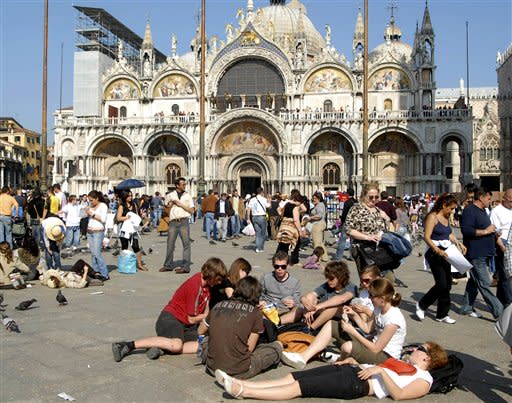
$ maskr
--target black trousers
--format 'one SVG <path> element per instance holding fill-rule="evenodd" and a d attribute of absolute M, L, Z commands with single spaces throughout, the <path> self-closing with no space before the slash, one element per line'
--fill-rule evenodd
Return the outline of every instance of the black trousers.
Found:
<path fill-rule="evenodd" d="M 437 311 L 436 318 L 441 319 L 447 316 L 450 308 L 450 292 L 452 283 L 451 270 L 451 265 L 442 257 L 433 252 L 430 248 L 425 256 L 432 272 L 434 278 L 435 284 L 423 297 L 419 302 L 419 306 L 422 310 L 426 310 L 432 304 L 437 301 Z"/>

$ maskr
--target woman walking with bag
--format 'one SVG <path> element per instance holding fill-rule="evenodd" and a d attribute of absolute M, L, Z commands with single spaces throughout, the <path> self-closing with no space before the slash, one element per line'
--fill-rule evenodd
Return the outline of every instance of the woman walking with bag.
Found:
<path fill-rule="evenodd" d="M 435 284 L 423 297 L 416 305 L 416 316 L 420 321 L 424 319 L 425 315 L 425 310 L 437 300 L 437 308 L 436 321 L 451 324 L 457 322 L 448 315 L 450 307 L 450 292 L 452 283 L 451 268 L 450 263 L 446 260 L 447 254 L 445 251 L 452 243 L 458 246 L 465 255 L 466 247 L 458 241 L 452 231 L 449 221 L 450 214 L 454 211 L 457 205 L 457 199 L 451 194 L 445 193 L 439 197 L 425 220 L 424 239 L 428 247 L 425 257 L 434 277 Z"/>
<path fill-rule="evenodd" d="M 303 233 L 301 226 L 300 215 L 307 210 L 306 209 L 302 202 L 303 202 L 303 197 L 297 189 L 291 190 L 290 199 L 286 203 L 282 209 L 278 207 L 278 210 L 282 216 L 281 223 L 276 238 L 278 242 L 278 246 L 277 251 L 283 251 L 291 255 L 290 264 L 297 264 L 299 260 L 300 238 Z"/>
<path fill-rule="evenodd" d="M 137 269 L 141 271 L 149 271 L 142 261 L 142 253 L 139 244 L 139 235 L 133 225 L 129 226 L 126 222 L 131 221 L 131 217 L 134 215 L 140 218 L 137 206 L 132 202 L 133 196 L 131 191 L 122 191 L 120 197 L 120 204 L 117 213 L 116 221 L 122 224 L 120 231 L 121 250 L 127 250 L 130 243 L 131 244 L 133 251 L 136 255 L 137 261 Z"/>

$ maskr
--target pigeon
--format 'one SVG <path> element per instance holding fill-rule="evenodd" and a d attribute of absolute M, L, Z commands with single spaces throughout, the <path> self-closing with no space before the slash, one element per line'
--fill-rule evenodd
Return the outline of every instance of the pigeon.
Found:
<path fill-rule="evenodd" d="M 2 314 L 2 322 L 4 326 L 6 329 L 7 330 L 11 332 L 20 333 L 20 330 L 17 324 L 14 319 L 8 317 Z"/>
<path fill-rule="evenodd" d="M 67 305 L 68 303 L 67 299 L 66 298 L 61 291 L 60 289 L 57 294 L 56 299 L 60 306 Z"/>
<path fill-rule="evenodd" d="M 151 248 L 150 249 L 149 247 L 148 252 L 150 255 L 153 251 L 153 249 Z"/>
<path fill-rule="evenodd" d="M 239 246 L 239 244 L 235 242 L 232 242 L 233 247 L 235 247 Z"/>
<path fill-rule="evenodd" d="M 6 311 L 5 310 L 5 306 L 6 308 L 7 304 L 3 304 L 4 300 L 4 298 L 3 294 L 4 293 L 0 294 L 0 312 Z"/>
<path fill-rule="evenodd" d="M 37 302 L 37 299 L 30 299 L 32 300 L 28 300 L 20 302 L 18 306 L 15 307 L 16 311 L 17 310 L 23 311 L 29 309 L 34 302 Z"/>

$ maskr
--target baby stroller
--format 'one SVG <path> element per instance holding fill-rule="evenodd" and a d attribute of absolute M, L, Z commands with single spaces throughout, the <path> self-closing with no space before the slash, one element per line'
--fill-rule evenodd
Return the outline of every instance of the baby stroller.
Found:
<path fill-rule="evenodd" d="M 25 238 L 28 230 L 26 219 L 17 217 L 13 219 L 12 231 L 13 245 L 13 249 L 16 249 L 22 246 L 24 237 Z"/>

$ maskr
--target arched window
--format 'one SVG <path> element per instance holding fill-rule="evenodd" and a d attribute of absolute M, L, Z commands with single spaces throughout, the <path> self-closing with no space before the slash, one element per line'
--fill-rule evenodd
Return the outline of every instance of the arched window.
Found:
<path fill-rule="evenodd" d="M 167 184 L 170 185 L 174 185 L 176 179 L 180 177 L 181 175 L 181 169 L 178 165 L 174 164 L 169 164 L 166 168 L 166 176 Z"/>
<path fill-rule="evenodd" d="M 340 183 L 340 168 L 337 164 L 333 163 L 328 163 L 330 164 L 325 165 L 323 169 L 323 184 L 326 185 L 339 185 Z"/>
<path fill-rule="evenodd" d="M 480 145 L 480 161 L 495 160 L 499 160 L 500 156 L 499 147 L 499 140 L 495 137 L 487 137 Z"/>
<path fill-rule="evenodd" d="M 385 99 L 384 102 L 384 110 L 392 110 L 393 108 L 393 103 L 391 99 Z"/>
<path fill-rule="evenodd" d="M 127 116 L 127 108 L 124 106 L 123 105 L 120 109 L 120 117 L 122 118 L 126 118 Z"/>
<path fill-rule="evenodd" d="M 173 104 L 171 109 L 173 114 L 176 116 L 180 115 L 179 114 L 179 111 L 180 109 L 178 104 Z"/>
<path fill-rule="evenodd" d="M 323 111 L 326 112 L 332 112 L 333 108 L 333 105 L 331 100 L 325 100 L 323 106 Z"/>

